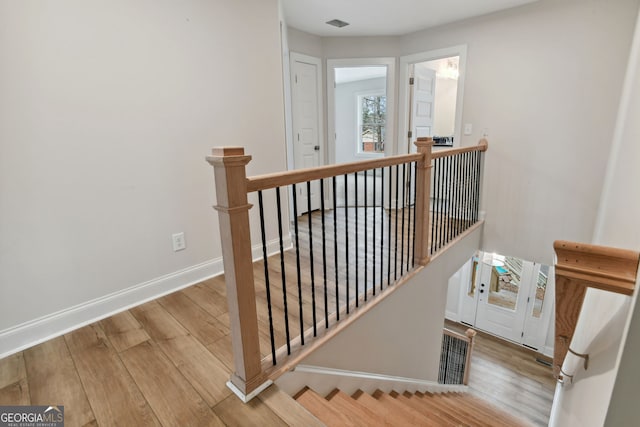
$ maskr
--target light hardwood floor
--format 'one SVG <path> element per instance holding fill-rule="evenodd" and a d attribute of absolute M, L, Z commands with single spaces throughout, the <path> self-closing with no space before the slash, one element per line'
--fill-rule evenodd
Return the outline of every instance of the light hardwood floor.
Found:
<path fill-rule="evenodd" d="M 538 426 L 547 426 L 548 422 L 556 384 L 551 367 L 542 364 L 536 361 L 537 354 L 533 351 L 524 347 L 504 341 L 485 333 L 480 332 L 476 335 L 474 350 L 472 358 L 469 386 L 471 393 L 509 412 Z M 468 327 L 464 325 L 446 321 L 445 326 L 450 329 L 463 333 Z"/>

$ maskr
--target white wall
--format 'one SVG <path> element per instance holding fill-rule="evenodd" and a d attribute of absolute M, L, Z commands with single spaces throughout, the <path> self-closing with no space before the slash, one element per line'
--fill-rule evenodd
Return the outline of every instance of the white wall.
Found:
<path fill-rule="evenodd" d="M 337 84 L 335 90 L 335 126 L 336 130 L 335 151 L 335 163 L 340 163 L 358 161 L 371 156 L 363 155 L 357 156 L 358 120 L 358 109 L 357 96 L 363 92 L 376 91 L 385 92 L 386 88 L 386 77 L 376 78 Z"/>
<path fill-rule="evenodd" d="M 298 30 L 289 26 L 287 29 L 289 47 L 291 51 L 308 55 L 320 58 L 324 56 L 323 51 L 322 38 L 318 36 Z"/>
<path fill-rule="evenodd" d="M 578 370 L 578 381 L 572 388 L 558 389 L 559 400 L 554 405 L 552 414 L 557 426 L 618 426 L 637 425 L 640 415 L 637 398 L 640 373 L 637 362 L 640 351 L 640 306 L 637 302 L 637 290 L 633 298 L 588 290 L 574 341 L 589 342 L 591 367 L 586 371 Z M 637 222 L 640 217 L 640 194 L 637 189 L 637 184 L 640 180 L 640 170 L 637 165 L 640 160 L 640 124 L 637 119 L 640 115 L 640 14 L 638 14 L 633 45 L 629 60 L 623 94 L 621 98 L 606 178 L 593 240 L 596 244 L 640 250 L 640 227 Z M 631 314 L 629 308 L 635 302 L 635 308 Z M 624 350 L 620 356 L 621 343 Z"/>
<path fill-rule="evenodd" d="M 408 55 L 463 44 L 468 46 L 463 114 L 463 122 L 473 124 L 473 134 L 462 138 L 461 145 L 475 145 L 482 136 L 483 129 L 489 129 L 490 149 L 486 157 L 483 205 L 487 219 L 482 249 L 511 255 L 550 265 L 552 261 L 552 242 L 557 239 L 591 241 L 605 170 L 602 154 L 609 151 L 626 58 L 628 53 L 638 0 L 607 2 L 596 0 L 542 0 L 528 5 L 399 37 L 336 37 L 320 38 L 293 31 L 291 46 L 306 47 L 317 54 L 319 41 L 325 58 L 354 58 Z"/>
<path fill-rule="evenodd" d="M 111 311 L 220 271 L 220 250 L 212 169 L 203 159 L 213 146 L 242 145 L 255 159 L 248 165 L 249 175 L 285 168 L 282 74 L 277 0 L 232 2 L 118 0 L 104 3 L 73 0 L 50 2 L 0 2 L 2 72 L 0 76 L 0 317 L 0 355 Z M 171 233 L 185 231 L 187 250 L 172 252 Z"/>
<path fill-rule="evenodd" d="M 409 282 L 386 299 L 301 362 L 301 364 L 331 368 L 389 375 L 433 381 L 437 380 L 447 292 L 448 279 L 477 249 L 480 241 L 481 229 L 477 229 L 460 243 L 436 258 Z"/>
<path fill-rule="evenodd" d="M 552 264 L 552 242 L 557 239 L 591 241 L 605 168 L 603 157 L 611 143 L 615 114 L 638 1 L 630 0 L 607 2 L 596 0 L 542 0 L 525 6 L 405 36 L 402 41 L 402 54 L 410 54 L 460 44 L 468 44 L 464 99 L 463 122 L 473 124 L 473 135 L 462 138 L 462 145 L 477 144 L 483 128 L 488 128 L 490 148 L 486 156 L 482 207 L 487 213 L 483 249 L 548 264 Z"/>

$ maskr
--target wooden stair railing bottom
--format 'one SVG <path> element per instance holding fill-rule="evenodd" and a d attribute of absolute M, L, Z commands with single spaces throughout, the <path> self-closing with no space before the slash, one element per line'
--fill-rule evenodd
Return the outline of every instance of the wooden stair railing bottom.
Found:
<path fill-rule="evenodd" d="M 586 292 L 586 288 L 589 287 L 631 296 L 634 290 L 640 257 L 640 253 L 635 251 L 564 241 L 556 241 L 554 245 L 557 261 L 555 268 L 556 282 L 556 308 L 554 362 L 553 371 L 556 378 L 561 379 L 561 369 L 572 340 Z"/>

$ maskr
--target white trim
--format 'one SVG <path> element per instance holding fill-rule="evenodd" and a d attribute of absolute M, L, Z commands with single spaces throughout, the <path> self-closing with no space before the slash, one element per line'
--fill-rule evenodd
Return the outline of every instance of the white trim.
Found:
<path fill-rule="evenodd" d="M 291 395 L 296 394 L 304 385 L 308 386 L 320 394 L 326 394 L 335 388 L 338 388 L 346 393 L 350 394 L 359 389 L 369 393 L 379 389 L 385 392 L 396 391 L 400 393 L 405 391 L 414 392 L 418 391 L 434 393 L 457 392 L 467 392 L 469 386 L 441 384 L 435 381 L 356 371 L 338 369 L 307 365 L 297 365 L 294 370 L 285 374 L 276 381 L 279 388 Z"/>
<path fill-rule="evenodd" d="M 128 309 L 187 287 L 223 273 L 223 261 L 220 257 L 127 288 L 21 324 L 0 331 L 0 359 L 118 313 Z M 279 240 L 275 239 L 268 242 L 267 247 L 268 255 L 279 252 Z M 262 259 L 262 245 L 255 245 L 252 249 L 253 261 Z M 292 246 L 291 239 L 287 235 L 284 241 L 285 249 Z"/>
<path fill-rule="evenodd" d="M 250 393 L 249 394 L 245 394 L 239 389 L 230 381 L 226 382 L 227 387 L 232 390 L 232 391 L 243 403 L 247 403 L 271 385 L 273 384 L 273 380 L 268 380 L 262 384 Z"/>
<path fill-rule="evenodd" d="M 335 91 L 334 78 L 335 74 L 334 69 L 338 67 L 387 66 L 386 84 L 387 112 L 385 151 L 384 155 L 387 156 L 395 154 L 395 143 L 394 139 L 395 131 L 395 75 L 396 57 L 378 57 L 372 58 L 332 59 L 327 59 L 326 83 L 327 87 L 327 151 L 328 155 L 327 162 L 330 164 L 336 164 L 335 151 Z M 333 139 L 330 135 L 334 135 Z"/>
<path fill-rule="evenodd" d="M 409 118 L 408 120 L 409 86 L 409 67 L 413 64 L 455 56 L 459 56 L 459 73 L 456 104 L 456 112 L 454 132 L 454 141 L 453 146 L 457 147 L 461 146 L 461 136 L 463 101 L 465 81 L 467 49 L 467 45 L 463 44 L 450 47 L 438 49 L 400 57 L 399 82 L 398 120 L 399 120 L 397 141 L 398 147 L 397 153 L 402 154 L 406 153 L 406 149 L 400 146 L 407 140 Z"/>

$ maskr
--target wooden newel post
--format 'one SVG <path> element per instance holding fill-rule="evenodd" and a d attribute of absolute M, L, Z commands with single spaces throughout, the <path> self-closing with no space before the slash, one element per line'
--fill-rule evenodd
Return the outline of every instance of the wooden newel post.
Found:
<path fill-rule="evenodd" d="M 252 157 L 244 154 L 244 149 L 240 147 L 224 147 L 212 149 L 212 156 L 207 157 L 207 161 L 213 166 L 214 170 L 217 205 L 213 207 L 218 211 L 224 270 L 226 284 L 235 371 L 232 375 L 229 386 L 238 394 L 238 390 L 245 398 L 266 381 L 261 368 L 261 363 L 253 270 L 250 235 L 249 210 L 252 206 L 248 202 L 247 193 L 246 166 Z"/>
<path fill-rule="evenodd" d="M 417 163 L 416 182 L 415 221 L 416 232 L 415 239 L 415 250 L 414 259 L 415 263 L 423 266 L 428 264 L 430 260 L 429 242 L 430 224 L 429 212 L 430 208 L 431 176 L 433 139 L 430 137 L 420 137 L 415 143 L 418 153 L 423 154 L 423 159 Z"/>
<path fill-rule="evenodd" d="M 475 330 L 470 328 L 466 330 L 465 334 L 469 339 L 465 363 L 465 369 L 463 377 L 463 384 L 468 386 L 469 381 L 471 364 L 471 360 L 473 351 L 474 343 L 474 339 L 477 333 Z"/>

